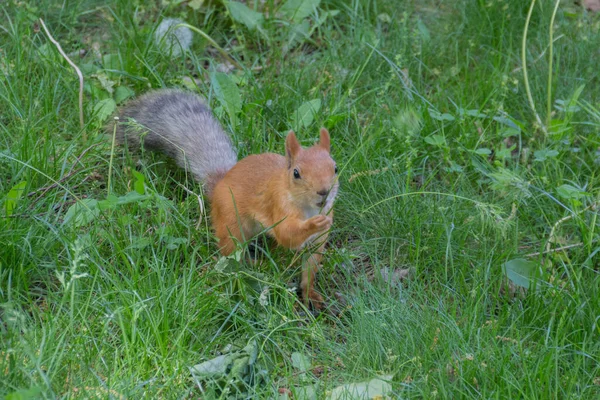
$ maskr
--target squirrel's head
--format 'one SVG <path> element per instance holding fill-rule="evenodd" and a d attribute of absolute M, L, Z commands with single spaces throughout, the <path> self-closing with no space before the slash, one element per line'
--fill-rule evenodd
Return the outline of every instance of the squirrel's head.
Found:
<path fill-rule="evenodd" d="M 313 209 L 324 209 L 328 211 L 332 205 L 338 189 L 337 166 L 330 154 L 330 136 L 326 128 L 320 128 L 320 141 L 312 147 L 302 148 L 293 131 L 289 132 L 286 138 L 286 158 L 288 166 L 288 179 L 290 192 L 296 202 L 303 207 Z"/>

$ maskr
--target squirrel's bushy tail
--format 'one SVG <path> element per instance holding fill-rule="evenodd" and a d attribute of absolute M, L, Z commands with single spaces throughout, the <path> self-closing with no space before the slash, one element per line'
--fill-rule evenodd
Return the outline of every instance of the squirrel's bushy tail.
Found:
<path fill-rule="evenodd" d="M 209 197 L 216 183 L 237 163 L 237 156 L 230 139 L 214 116 L 209 108 L 200 97 L 194 94 L 177 90 L 157 90 L 148 93 L 129 103 L 121 111 L 117 128 L 117 139 L 138 147 L 141 141 L 146 148 L 162 152 L 174 159 L 179 166 L 190 171 L 196 179 L 204 184 L 205 190 Z"/>

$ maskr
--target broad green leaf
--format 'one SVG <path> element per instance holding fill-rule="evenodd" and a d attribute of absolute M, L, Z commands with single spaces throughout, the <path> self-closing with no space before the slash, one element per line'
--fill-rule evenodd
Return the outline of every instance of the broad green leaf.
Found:
<path fill-rule="evenodd" d="M 278 10 L 295 23 L 299 22 L 313 13 L 320 3 L 320 0 L 288 0 L 281 6 L 282 7 Z"/>
<path fill-rule="evenodd" d="M 573 130 L 573 126 L 567 121 L 560 119 L 552 119 L 549 124 L 548 129 L 549 134 L 554 135 L 563 135 Z"/>
<path fill-rule="evenodd" d="M 544 150 L 538 150 L 534 152 L 535 160 L 536 161 L 544 161 L 548 159 L 548 158 L 552 158 L 556 157 L 559 153 L 558 151 L 554 150 L 542 149 Z"/>
<path fill-rule="evenodd" d="M 304 103 L 297 109 L 295 113 L 292 117 L 293 121 L 292 126 L 297 130 L 308 127 L 313 123 L 314 117 L 319 111 L 321 107 L 321 99 L 314 99 Z"/>
<path fill-rule="evenodd" d="M 97 65 L 90 63 L 85 63 L 80 65 L 80 68 L 83 75 L 88 76 L 98 72 L 100 69 Z"/>
<path fill-rule="evenodd" d="M 307 40 L 310 36 L 310 24 L 308 20 L 305 20 L 293 26 L 289 33 L 288 41 L 284 47 L 284 51 L 288 51 L 295 46 L 302 43 Z"/>
<path fill-rule="evenodd" d="M 502 160 L 506 158 L 511 156 L 513 151 L 516 149 L 516 144 L 515 144 L 508 148 L 503 144 L 502 143 L 502 148 L 496 151 L 495 156 L 497 159 L 501 159 Z"/>
<path fill-rule="evenodd" d="M 100 123 L 104 122 L 116 109 L 116 102 L 112 98 L 108 98 L 98 102 L 94 107 L 93 111 L 97 119 Z"/>
<path fill-rule="evenodd" d="M 252 339 L 243 349 L 244 352 L 249 355 L 249 365 L 253 365 L 255 363 L 258 356 L 258 346 L 256 341 Z"/>
<path fill-rule="evenodd" d="M 230 371 L 230 375 L 237 377 L 242 377 L 248 373 L 249 371 L 249 356 L 245 356 L 240 358 L 235 359 L 233 363 Z"/>
<path fill-rule="evenodd" d="M 236 358 L 237 354 L 233 353 L 219 356 L 205 362 L 198 364 L 194 366 L 190 369 L 193 375 L 199 378 L 203 379 L 208 378 L 216 378 L 220 377 L 225 376 L 227 372 L 229 367 L 233 362 Z"/>
<path fill-rule="evenodd" d="M 242 108 L 242 102 L 238 86 L 224 73 L 218 72 L 213 72 L 211 75 L 211 81 L 216 97 L 228 114 L 230 118 L 232 125 L 237 125 L 237 116 Z"/>
<path fill-rule="evenodd" d="M 590 195 L 586 192 L 574 186 L 567 184 L 563 184 L 557 188 L 557 193 L 562 197 L 566 199 L 580 199 Z"/>
<path fill-rule="evenodd" d="M 92 75 L 92 77 L 96 78 L 100 83 L 103 89 L 107 91 L 111 96 L 114 92 L 114 87 L 116 84 L 116 82 L 110 79 L 105 73 L 102 72 L 97 74 Z"/>
<path fill-rule="evenodd" d="M 471 117 L 480 118 L 485 118 L 488 116 L 485 114 L 480 112 L 479 110 L 475 109 L 470 109 L 468 110 L 464 110 L 464 114 Z"/>
<path fill-rule="evenodd" d="M 459 108 L 458 111 L 459 114 L 464 116 L 465 115 L 469 117 L 480 118 L 487 118 L 487 115 L 482 113 L 475 109 L 471 110 L 466 110 L 463 108 Z"/>
<path fill-rule="evenodd" d="M 171 235 L 165 235 L 160 238 L 161 240 L 165 245 L 168 250 L 175 250 L 181 246 L 182 245 L 186 245 L 188 242 L 187 238 L 170 236 Z"/>
<path fill-rule="evenodd" d="M 453 161 L 450 161 L 450 167 L 448 167 L 447 166 L 446 171 L 451 172 L 459 172 L 457 173 L 463 172 L 463 167 Z"/>
<path fill-rule="evenodd" d="M 504 127 L 498 132 L 500 136 L 505 138 L 514 136 L 518 136 L 520 133 L 520 129 L 517 129 L 509 127 Z"/>
<path fill-rule="evenodd" d="M 248 7 L 244 4 L 236 1 L 228 1 L 224 4 L 226 4 L 228 10 L 234 20 L 246 26 L 249 30 L 254 30 L 262 24 L 264 17 L 262 13 L 254 11 Z"/>
<path fill-rule="evenodd" d="M 120 205 L 128 204 L 138 202 L 144 201 L 150 198 L 150 196 L 141 194 L 140 193 L 136 191 L 131 191 L 133 192 L 129 192 L 123 196 L 118 197 L 117 204 Z"/>
<path fill-rule="evenodd" d="M 192 0 L 188 2 L 187 5 L 195 11 L 197 11 L 200 9 L 204 2 L 204 0 Z"/>
<path fill-rule="evenodd" d="M 72 224 L 76 227 L 82 226 L 87 224 L 94 220 L 99 215 L 101 211 L 106 210 L 115 209 L 119 206 L 132 203 L 138 203 L 150 199 L 152 196 L 141 194 L 135 191 L 132 191 L 123 196 L 117 196 L 113 194 L 109 195 L 106 199 L 100 201 L 93 199 L 83 199 L 72 205 L 67 212 L 64 219 L 64 224 Z"/>
<path fill-rule="evenodd" d="M 4 398 L 6 400 L 32 400 L 42 398 L 41 394 L 42 392 L 41 388 L 37 387 L 33 387 L 26 389 L 21 389 L 7 394 Z"/>
<path fill-rule="evenodd" d="M 150 245 L 153 241 L 149 238 L 145 237 L 136 237 L 138 236 L 131 238 L 132 244 L 127 248 L 134 249 L 143 249 Z"/>
<path fill-rule="evenodd" d="M 519 132 L 521 131 L 521 127 L 516 123 L 516 121 L 511 118 L 507 116 L 497 116 L 493 117 L 493 119 L 501 124 L 513 129 Z"/>
<path fill-rule="evenodd" d="M 582 84 L 576 89 L 574 93 L 571 97 L 570 102 L 572 104 L 577 104 L 578 101 L 585 87 L 585 84 Z"/>
<path fill-rule="evenodd" d="M 102 57 L 102 65 L 104 69 L 115 70 L 120 70 L 122 69 L 122 65 L 121 60 L 118 54 L 107 54 Z"/>
<path fill-rule="evenodd" d="M 325 126 L 329 129 L 331 129 L 336 126 L 339 122 L 343 121 L 348 118 L 348 114 L 333 114 L 335 115 L 330 115 L 327 119 L 325 123 Z"/>
<path fill-rule="evenodd" d="M 309 358 L 303 354 L 298 352 L 294 352 L 291 356 L 292 363 L 293 367 L 303 372 L 306 372 L 311 367 L 311 363 Z"/>
<path fill-rule="evenodd" d="M 212 359 L 196 365 L 190 368 L 191 373 L 198 379 L 212 379 L 236 377 L 242 379 L 251 372 L 250 368 L 255 363 L 258 353 L 258 347 L 255 341 L 251 341 L 244 349 L 221 355 Z"/>
<path fill-rule="evenodd" d="M 145 179 L 144 175 L 137 171 L 133 170 L 132 169 L 132 173 L 135 179 L 134 184 L 134 191 L 142 195 L 145 193 Z"/>
<path fill-rule="evenodd" d="M 22 196 L 27 184 L 27 181 L 21 181 L 12 187 L 6 196 L 4 205 L 5 211 L 7 217 L 12 215 L 16 207 L 19 200 Z"/>
<path fill-rule="evenodd" d="M 429 108 L 429 115 L 434 119 L 441 121 L 454 121 L 455 119 L 456 118 L 452 115 L 447 113 L 441 113 L 436 110 L 432 108 Z"/>
<path fill-rule="evenodd" d="M 119 197 L 113 194 L 109 194 L 106 199 L 98 201 L 98 206 L 99 210 L 104 211 L 102 210 L 114 209 L 116 208 L 119 202 Z"/>
<path fill-rule="evenodd" d="M 317 400 L 317 391 L 318 385 L 310 385 L 299 387 L 293 387 L 292 391 L 294 396 L 293 397 L 294 400 Z"/>
<path fill-rule="evenodd" d="M 446 145 L 446 141 L 444 137 L 440 135 L 434 134 L 436 135 L 429 136 L 424 138 L 424 141 L 429 144 L 437 146 L 442 147 Z"/>
<path fill-rule="evenodd" d="M 328 397 L 329 400 L 355 400 L 378 399 L 385 399 L 392 391 L 392 385 L 386 381 L 391 380 L 392 376 L 386 376 L 373 379 L 367 382 L 355 383 L 342 385 L 335 388 Z"/>
<path fill-rule="evenodd" d="M 217 262 L 214 267 L 214 270 L 221 273 L 225 273 L 229 272 L 230 268 L 230 258 L 226 257 L 227 256 L 221 256 Z"/>
<path fill-rule="evenodd" d="M 151 197 L 134 191 L 130 192 L 123 196 L 117 196 L 113 194 L 109 195 L 106 199 L 98 202 L 98 206 L 100 210 L 114 209 L 118 206 L 128 204 L 140 202 L 146 200 Z"/>
<path fill-rule="evenodd" d="M 239 75 L 235 75 L 231 74 L 233 75 L 228 75 L 230 78 L 238 87 L 242 87 L 247 86 L 249 77 L 248 74 Z"/>
<path fill-rule="evenodd" d="M 429 29 L 426 26 L 422 21 L 423 20 L 419 19 L 417 21 L 417 27 L 421 37 L 422 38 L 424 42 L 426 42 L 430 41 L 431 37 Z"/>
<path fill-rule="evenodd" d="M 84 83 L 84 92 L 90 94 L 90 97 L 95 100 L 102 100 L 111 97 L 109 93 L 98 85 L 94 83 L 90 82 L 90 80 L 89 80 Z M 95 104 L 91 105 L 95 107 Z"/>
<path fill-rule="evenodd" d="M 85 199 L 78 201 L 74 204 L 68 209 L 64 219 L 64 224 L 70 224 L 76 227 L 80 227 L 89 223 L 99 216 L 100 212 L 98 205 L 98 201 L 94 199 Z"/>
<path fill-rule="evenodd" d="M 505 274 L 515 285 L 529 289 L 537 274 L 538 264 L 529 260 L 518 258 L 519 259 L 514 259 L 504 263 L 502 267 Z M 537 286 L 538 290 L 539 286 Z"/>
<path fill-rule="evenodd" d="M 117 104 L 121 103 L 125 100 L 133 96 L 135 93 L 133 90 L 125 86 L 120 86 L 115 89 L 114 99 Z"/>
<path fill-rule="evenodd" d="M 581 110 L 581 107 L 578 106 L 577 103 L 582 92 L 585 86 L 586 85 L 582 85 L 577 88 L 573 94 L 570 99 L 566 100 L 557 99 L 555 102 L 555 106 L 558 110 L 566 113 L 567 114 L 572 114 Z"/>

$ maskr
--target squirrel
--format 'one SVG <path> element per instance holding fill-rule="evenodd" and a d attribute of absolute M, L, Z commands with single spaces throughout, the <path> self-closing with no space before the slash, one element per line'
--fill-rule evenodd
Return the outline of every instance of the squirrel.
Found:
<path fill-rule="evenodd" d="M 235 250 L 237 242 L 243 242 L 264 231 L 281 246 L 294 250 L 308 248 L 311 253 L 303 266 L 301 282 L 301 290 L 304 303 L 318 309 L 323 308 L 324 298 L 314 289 L 315 277 L 333 220 L 333 203 L 338 191 L 337 167 L 330 153 L 330 136 L 327 129 L 321 127 L 319 142 L 311 147 L 303 148 L 292 130 L 285 138 L 285 156 L 272 153 L 251 155 L 239 161 L 230 139 L 201 97 L 192 93 L 171 89 L 159 89 L 145 94 L 125 105 L 120 112 L 116 130 L 118 140 L 138 147 L 142 142 L 146 148 L 164 153 L 175 161 L 179 167 L 186 168 L 203 186 L 205 194 L 210 203 L 211 221 L 221 254 L 227 256 Z M 135 123 L 123 123 L 133 119 Z"/>

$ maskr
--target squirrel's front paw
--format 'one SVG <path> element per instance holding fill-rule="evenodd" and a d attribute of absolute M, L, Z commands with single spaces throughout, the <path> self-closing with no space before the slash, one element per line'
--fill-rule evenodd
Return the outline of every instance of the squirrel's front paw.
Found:
<path fill-rule="evenodd" d="M 331 228 L 333 221 L 331 217 L 323 215 L 317 215 L 307 220 L 308 225 L 310 230 L 319 232 L 321 231 L 325 231 Z"/>

